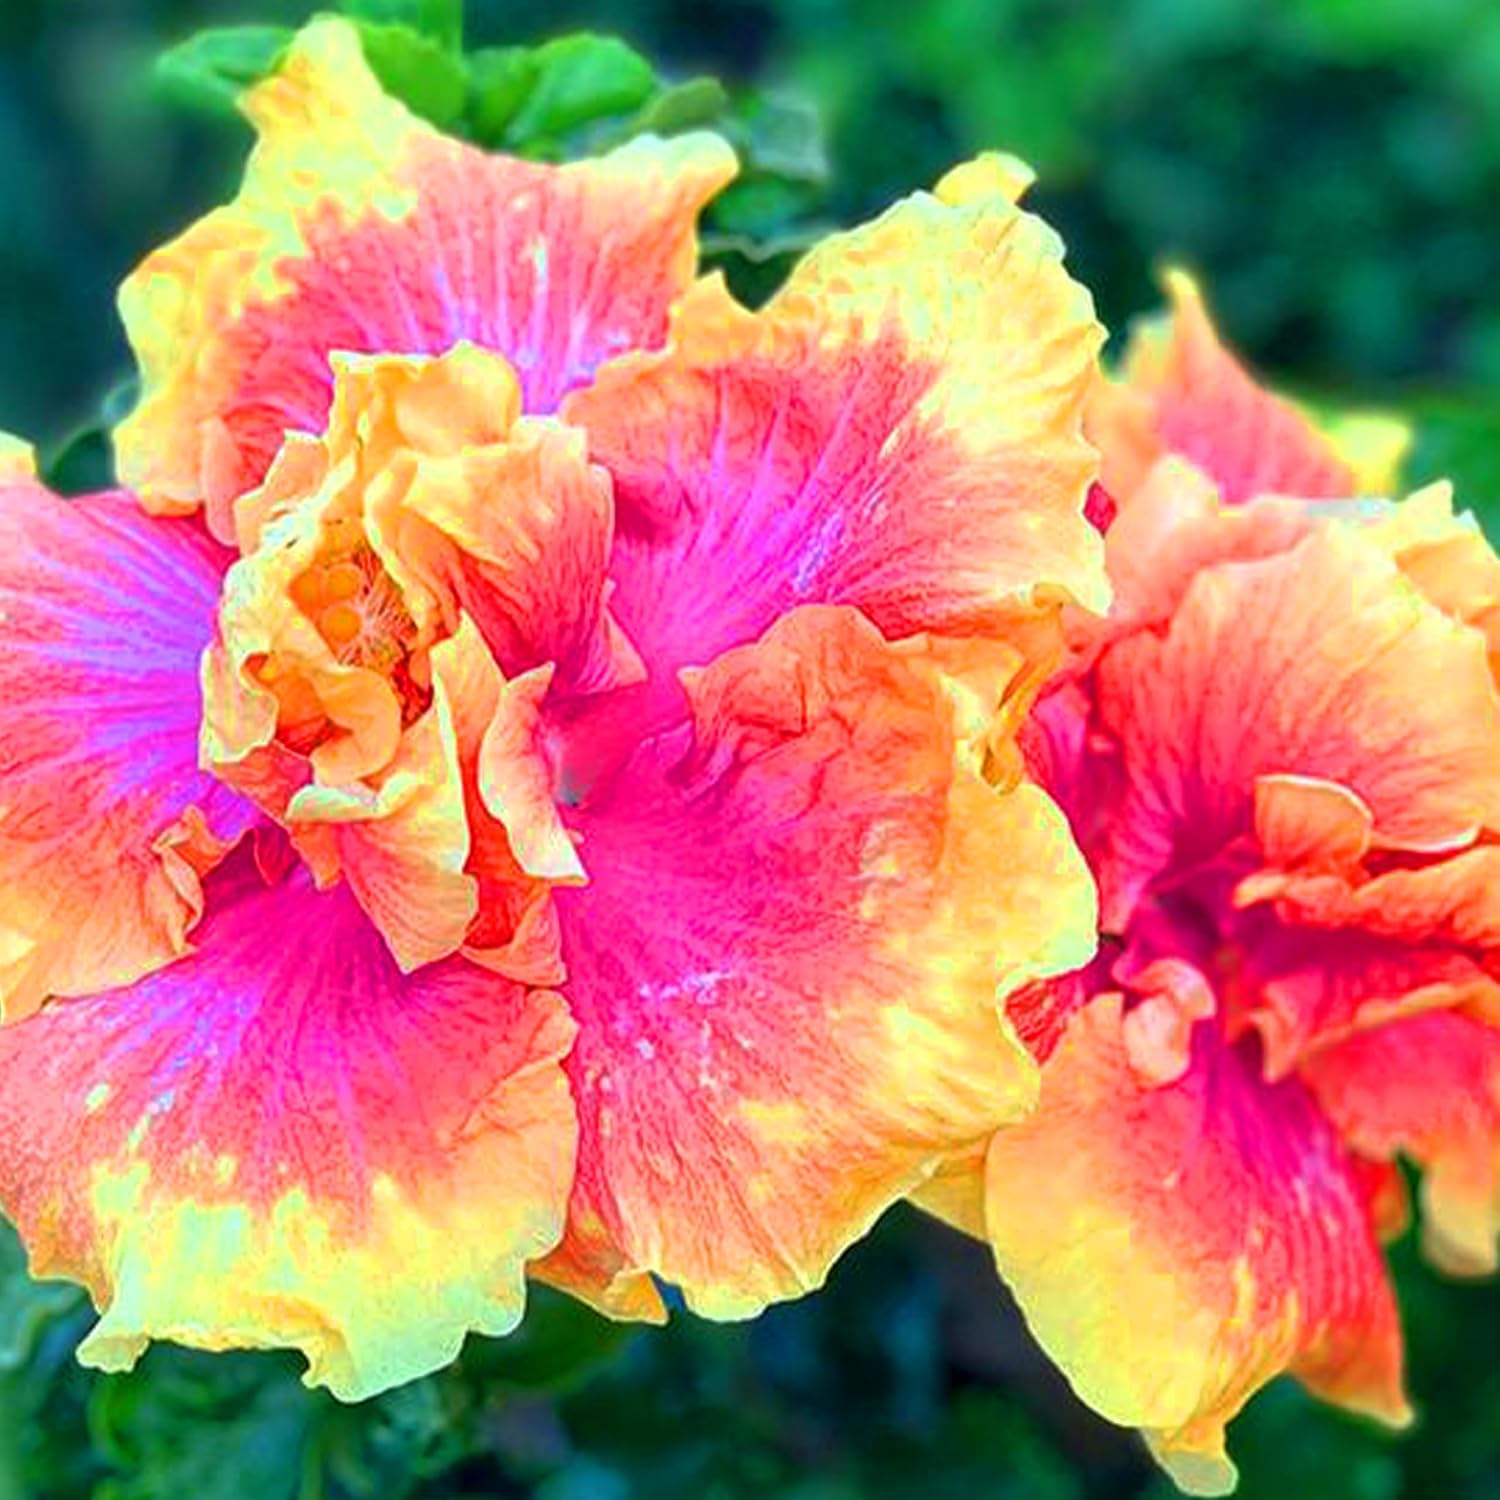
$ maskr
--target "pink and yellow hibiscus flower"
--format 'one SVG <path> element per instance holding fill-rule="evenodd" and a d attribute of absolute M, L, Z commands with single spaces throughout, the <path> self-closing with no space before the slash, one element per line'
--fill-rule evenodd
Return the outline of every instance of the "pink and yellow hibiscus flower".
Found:
<path fill-rule="evenodd" d="M 1231 445 L 1158 461 L 1105 533 L 1114 604 L 1107 618 L 1071 617 L 1071 662 L 1043 695 L 1021 738 L 1031 772 L 1062 803 L 1099 883 L 1101 948 L 1089 966 L 1011 997 L 1010 1017 L 1043 1066 L 1039 1109 L 929 1182 L 918 1201 L 988 1241 L 1034 1332 L 1086 1401 L 1112 1420 L 1137 1427 L 1183 1489 L 1213 1495 L 1234 1487 L 1223 1429 L 1257 1387 L 1286 1371 L 1329 1400 L 1397 1425 L 1407 1420 L 1398 1320 L 1378 1241 L 1406 1223 L 1400 1155 L 1424 1168 L 1424 1241 L 1439 1265 L 1465 1272 L 1493 1270 L 1500 1202 L 1500 709 L 1492 669 L 1500 562 L 1439 486 L 1403 502 L 1223 498 L 1210 471 Z M 1259 468 L 1291 475 L 1293 462 L 1270 452 Z"/>
<path fill-rule="evenodd" d="M 999 698 L 1030 694 L 1060 602 L 1104 604 L 1101 546 L 1080 511 L 1096 463 L 1080 429 L 1100 333 L 1052 235 L 983 167 L 817 248 L 759 314 L 693 277 L 695 212 L 734 167 L 716 139 L 642 140 L 599 160 L 554 169 L 488 156 L 427 130 L 378 90 L 344 24 L 317 21 L 246 104 L 260 135 L 239 197 L 145 260 L 120 298 L 145 377 L 141 404 L 117 437 L 125 493 L 62 501 L 22 475 L 0 492 L 0 583 L 10 642 L 0 666 L 0 1003 L 0 1194 L 41 1273 L 82 1280 L 103 1312 L 83 1357 L 113 1369 L 153 1339 L 303 1349 L 313 1379 L 358 1397 L 445 1363 L 469 1329 L 500 1333 L 520 1317 L 527 1273 L 547 1277 L 620 1316 L 661 1318 L 660 1277 L 706 1314 L 737 1317 L 817 1285 L 835 1256 L 941 1161 L 1032 1104 L 1037 1070 L 1002 1013 L 1006 992 L 1082 963 L 1094 947 L 1093 887 L 1055 803 L 1025 780 L 988 784 L 974 727 Z"/>

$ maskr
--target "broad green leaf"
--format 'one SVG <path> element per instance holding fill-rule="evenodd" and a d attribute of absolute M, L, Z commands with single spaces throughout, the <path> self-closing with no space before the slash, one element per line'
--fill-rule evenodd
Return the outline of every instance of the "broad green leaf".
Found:
<path fill-rule="evenodd" d="M 507 133 L 510 142 L 517 145 L 559 136 L 588 122 L 638 109 L 651 96 L 657 84 L 651 64 L 619 39 L 584 32 L 560 38 L 534 50 L 537 71 L 534 84 L 510 121 Z"/>
<path fill-rule="evenodd" d="M 714 229 L 720 232 L 758 238 L 798 231 L 803 227 L 813 195 L 801 184 L 765 175 L 747 175 L 729 186 L 714 203 L 712 221 Z"/>
<path fill-rule="evenodd" d="M 653 133 L 669 135 L 713 125 L 721 119 L 730 107 L 730 95 L 717 79 L 704 76 L 666 86 L 649 99 L 630 123 L 629 134 Z"/>
<path fill-rule="evenodd" d="M 836 226 L 828 222 L 811 221 L 781 230 L 769 229 L 758 232 L 707 229 L 700 234 L 699 244 L 702 255 L 711 262 L 720 257 L 737 256 L 756 264 L 771 262 L 786 256 L 799 256 L 835 230 Z"/>
<path fill-rule="evenodd" d="M 270 72 L 294 35 L 288 28 L 269 26 L 235 26 L 202 31 L 158 56 L 154 70 L 158 84 L 168 95 L 184 105 L 210 113 L 233 114 L 242 90 Z"/>
<path fill-rule="evenodd" d="M 407 105 L 415 113 L 440 128 L 448 127 L 463 113 L 468 85 L 462 61 L 434 40 L 404 25 L 361 22 L 359 28 L 362 48 L 371 68 L 384 88 Z"/>
<path fill-rule="evenodd" d="M 535 50 L 527 47 L 486 48 L 472 53 L 467 60 L 469 80 L 468 121 L 473 139 L 484 145 L 495 146 L 504 142 L 511 121 L 536 84 L 540 69 Z"/>
<path fill-rule="evenodd" d="M 107 488 L 114 482 L 113 459 L 109 433 L 130 411 L 138 398 L 139 384 L 136 376 L 130 375 L 116 383 L 100 401 L 97 414 L 89 416 L 38 455 L 42 480 L 61 495 L 74 495 Z"/>
<path fill-rule="evenodd" d="M 414 30 L 446 50 L 456 53 L 462 49 L 463 17 L 463 0 L 343 0 L 339 8 L 360 22 L 382 25 L 398 25 Z"/>

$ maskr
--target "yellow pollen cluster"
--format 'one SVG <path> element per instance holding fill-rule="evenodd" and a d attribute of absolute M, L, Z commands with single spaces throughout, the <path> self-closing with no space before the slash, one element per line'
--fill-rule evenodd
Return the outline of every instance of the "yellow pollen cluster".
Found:
<path fill-rule="evenodd" d="M 295 579 L 291 587 L 292 599 L 315 626 L 341 662 L 367 667 L 388 676 L 402 664 L 414 640 L 415 626 L 397 588 L 370 547 L 361 539 L 348 549 L 338 545 Z"/>

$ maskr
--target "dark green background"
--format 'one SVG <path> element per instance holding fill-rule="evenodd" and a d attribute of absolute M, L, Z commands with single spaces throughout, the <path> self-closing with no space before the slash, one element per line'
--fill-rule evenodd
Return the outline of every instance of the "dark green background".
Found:
<path fill-rule="evenodd" d="M 827 126 L 834 177 L 817 215 L 847 221 L 933 179 L 958 156 L 991 144 L 1020 152 L 1043 172 L 1033 203 L 1058 225 L 1112 329 L 1153 304 L 1152 266 L 1171 258 L 1201 270 L 1226 328 L 1261 364 L 1314 398 L 1387 402 L 1418 418 L 1417 477 L 1454 470 L 1464 502 L 1485 514 L 1500 495 L 1500 10 L 1491 0 L 1119 0 L 1091 5 L 1027 0 L 736 0 L 712 7 L 648 0 L 610 4 L 471 1 L 467 26 L 473 43 L 532 41 L 579 23 L 623 33 L 671 72 L 792 85 L 818 105 Z M 1132 1440 L 1088 1416 L 1027 1341 L 978 1249 L 902 1210 L 845 1260 L 825 1295 L 732 1329 L 679 1320 L 667 1333 L 617 1331 L 559 1298 L 541 1296 L 521 1335 L 499 1343 L 475 1340 L 456 1369 L 354 1410 L 300 1390 L 290 1358 L 152 1352 L 135 1375 L 105 1381 L 76 1369 L 70 1354 L 89 1317 L 73 1293 L 24 1281 L 13 1241 L 0 1242 L 0 1500 L 382 1500 L 535 1496 L 540 1500 L 1051 1500 L 1169 1493 Z M 56 447 L 130 368 L 111 305 L 116 282 L 143 252 L 233 189 L 247 136 L 237 125 L 181 112 L 151 82 L 159 47 L 209 23 L 301 20 L 300 0 L 5 0 L 0 7 L 0 425 Z M 1500 1290 L 1438 1283 L 1397 1247 L 1419 1427 L 1395 1441 L 1274 1386 L 1233 1429 L 1247 1497 L 1478 1500 L 1500 1494 Z"/>

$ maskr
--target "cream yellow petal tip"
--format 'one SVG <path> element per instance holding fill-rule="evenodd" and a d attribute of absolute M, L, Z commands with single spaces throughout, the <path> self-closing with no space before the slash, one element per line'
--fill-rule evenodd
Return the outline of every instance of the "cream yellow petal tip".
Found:
<path fill-rule="evenodd" d="M 38 476 L 35 452 L 32 446 L 24 440 L 10 433 L 0 431 L 0 483 L 16 483 L 34 479 Z"/>
<path fill-rule="evenodd" d="M 1159 267 L 1157 275 L 1164 292 L 1175 310 L 1181 312 L 1191 309 L 1204 309 L 1204 299 L 1199 279 L 1194 273 L 1184 266 L 1176 263 L 1165 263 Z"/>
<path fill-rule="evenodd" d="M 934 196 L 946 206 L 958 208 L 999 198 L 1017 204 L 1037 179 L 1035 170 L 1021 158 L 1005 152 L 988 151 L 953 167 L 938 181 L 933 190 Z"/>
<path fill-rule="evenodd" d="M 1403 469 L 1414 444 L 1415 432 L 1410 423 L 1390 413 L 1356 410 L 1324 415 L 1318 425 L 1338 456 L 1353 472 L 1359 494 L 1393 495 L 1399 492 Z"/>
<path fill-rule="evenodd" d="M 1233 1494 L 1237 1488 L 1238 1474 L 1235 1465 L 1225 1453 L 1221 1431 L 1216 1446 L 1210 1449 L 1191 1449 L 1173 1448 L 1161 1437 L 1148 1433 L 1144 1435 L 1146 1444 L 1154 1459 L 1181 1493 L 1195 1497 L 1221 1497 Z"/>
<path fill-rule="evenodd" d="M 293 79 L 311 95 L 340 80 L 362 89 L 379 88 L 366 61 L 357 28 L 348 18 L 336 15 L 318 15 L 302 26 L 284 49 L 269 73 L 246 88 L 240 97 L 240 109 L 259 126 L 262 114 L 268 114 L 273 122 L 281 114 L 280 106 L 295 98 L 307 98 L 294 89 L 289 95 L 284 80 Z"/>

